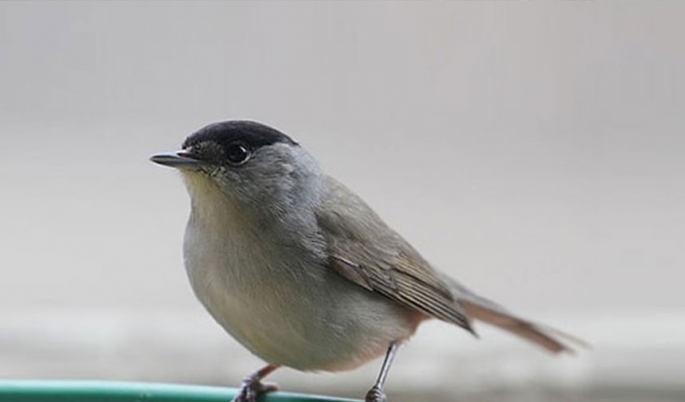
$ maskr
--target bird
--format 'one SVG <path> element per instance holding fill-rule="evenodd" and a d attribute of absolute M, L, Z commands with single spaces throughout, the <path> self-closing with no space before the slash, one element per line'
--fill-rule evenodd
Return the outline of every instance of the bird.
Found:
<path fill-rule="evenodd" d="M 276 385 L 261 381 L 282 366 L 306 372 L 333 372 L 350 370 L 384 355 L 380 374 L 365 396 L 365 402 L 387 401 L 384 386 L 391 364 L 401 345 L 411 337 L 421 323 L 433 318 L 453 324 L 475 335 L 474 321 L 481 321 L 514 334 L 554 354 L 573 352 L 582 341 L 553 328 L 524 319 L 464 286 L 432 265 L 353 191 L 323 171 L 319 164 L 303 146 L 278 129 L 251 120 L 230 120 L 207 125 L 186 138 L 180 150 L 152 155 L 150 161 L 179 170 L 189 194 L 191 207 L 183 242 L 185 268 L 194 293 L 220 327 L 267 364 L 245 378 L 232 402 L 255 402 L 258 395 L 279 389 Z"/>

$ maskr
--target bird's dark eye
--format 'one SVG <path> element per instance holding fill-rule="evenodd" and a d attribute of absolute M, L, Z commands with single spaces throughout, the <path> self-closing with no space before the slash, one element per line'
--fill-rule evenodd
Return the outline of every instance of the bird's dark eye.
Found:
<path fill-rule="evenodd" d="M 241 141 L 237 141 L 229 144 L 226 148 L 226 157 L 231 164 L 236 165 L 240 165 L 246 162 L 249 158 L 251 154 L 251 150 L 247 144 Z"/>

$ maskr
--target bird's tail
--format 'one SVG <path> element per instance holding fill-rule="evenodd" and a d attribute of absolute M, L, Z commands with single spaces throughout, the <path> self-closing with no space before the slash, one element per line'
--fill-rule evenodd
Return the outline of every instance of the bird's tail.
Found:
<path fill-rule="evenodd" d="M 452 286 L 453 293 L 459 304 L 465 311 L 469 317 L 498 327 L 516 335 L 537 345 L 553 353 L 575 353 L 574 347 L 590 348 L 588 344 L 582 340 L 553 328 L 526 320 L 518 317 L 497 304 L 474 293 L 450 278 L 449 282 Z"/>

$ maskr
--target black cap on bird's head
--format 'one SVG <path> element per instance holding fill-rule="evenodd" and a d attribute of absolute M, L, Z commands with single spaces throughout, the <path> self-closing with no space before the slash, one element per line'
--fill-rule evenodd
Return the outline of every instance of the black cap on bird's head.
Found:
<path fill-rule="evenodd" d="M 297 146 L 298 144 L 287 135 L 273 128 L 254 121 L 235 120 L 216 123 L 208 125 L 191 135 L 184 141 L 181 151 L 154 155 L 150 158 L 153 162 L 168 166 L 182 168 L 195 168 L 202 165 L 220 165 L 239 166 L 247 162 L 253 153 L 262 147 L 279 143 Z"/>
<path fill-rule="evenodd" d="M 254 121 L 238 120 L 234 120 L 211 124 L 206 126 L 188 137 L 183 143 L 182 148 L 187 149 L 197 145 L 203 142 L 213 142 L 220 146 L 225 147 L 236 141 L 241 141 L 248 145 L 254 150 L 266 145 L 271 145 L 278 142 L 286 143 L 292 145 L 298 145 L 289 136 L 271 127 Z"/>

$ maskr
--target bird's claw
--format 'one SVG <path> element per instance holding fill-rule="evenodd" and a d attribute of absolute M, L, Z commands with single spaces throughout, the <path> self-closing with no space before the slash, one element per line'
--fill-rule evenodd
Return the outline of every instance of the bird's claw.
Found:
<path fill-rule="evenodd" d="M 256 402 L 257 398 L 260 394 L 276 391 L 278 390 L 277 384 L 273 383 L 263 383 L 259 381 L 252 378 L 248 378 L 243 381 L 241 388 L 238 394 L 233 398 L 232 402 Z"/>
<path fill-rule="evenodd" d="M 384 402 L 388 401 L 386 396 L 379 387 L 375 386 L 370 389 L 366 395 L 365 400 L 365 402 Z"/>

